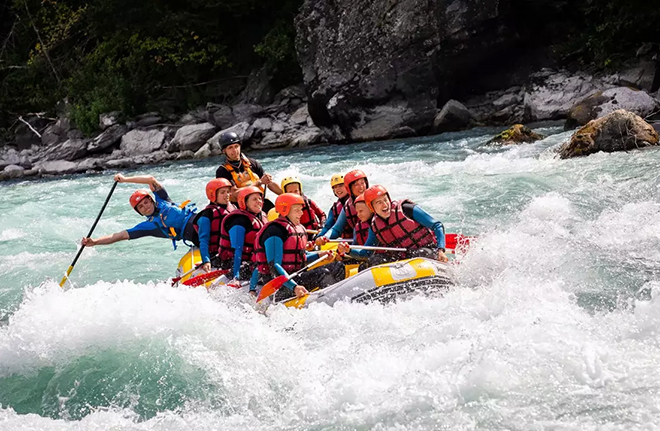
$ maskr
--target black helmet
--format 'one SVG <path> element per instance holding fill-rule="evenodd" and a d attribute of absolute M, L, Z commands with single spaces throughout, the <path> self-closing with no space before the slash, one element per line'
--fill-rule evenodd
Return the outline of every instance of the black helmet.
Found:
<path fill-rule="evenodd" d="M 226 132 L 221 135 L 219 142 L 222 150 L 231 145 L 237 143 L 241 144 L 241 141 L 238 136 L 235 132 Z"/>

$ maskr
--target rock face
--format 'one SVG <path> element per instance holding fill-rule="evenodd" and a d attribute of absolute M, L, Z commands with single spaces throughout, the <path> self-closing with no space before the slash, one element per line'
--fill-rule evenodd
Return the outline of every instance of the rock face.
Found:
<path fill-rule="evenodd" d="M 552 120 L 565 118 L 576 100 L 582 99 L 596 91 L 601 90 L 607 87 L 606 83 L 589 75 L 582 73 L 571 75 L 564 72 L 555 72 L 548 69 L 532 75 L 531 82 L 524 98 L 524 121 Z"/>
<path fill-rule="evenodd" d="M 584 125 L 594 119 L 602 117 L 619 109 L 623 109 L 644 117 L 654 112 L 657 107 L 657 102 L 650 96 L 646 92 L 626 87 L 618 87 L 603 91 L 599 91 L 576 103 L 570 110 L 565 126 L 566 129 Z"/>
<path fill-rule="evenodd" d="M 560 158 L 564 159 L 569 158 L 588 155 L 600 151 L 609 152 L 630 150 L 654 145 L 658 145 L 659 138 L 658 133 L 653 127 L 636 114 L 623 110 L 617 110 L 601 118 L 592 121 L 574 133 L 570 141 L 563 145 L 559 151 Z"/>
<path fill-rule="evenodd" d="M 396 1 L 386 0 L 306 0 L 296 21 L 297 34 L 296 48 L 310 99 L 309 112 L 315 124 L 324 129 L 332 141 L 386 138 L 405 127 L 417 132 L 429 131 L 432 126 L 438 101 L 446 101 L 452 87 L 452 80 L 476 67 L 476 63 L 492 56 L 497 48 L 510 42 L 500 21 L 500 2 L 496 0 L 458 0 L 450 2 L 419 0 Z"/>
<path fill-rule="evenodd" d="M 544 138 L 543 136 L 534 132 L 527 127 L 521 124 L 515 124 L 510 128 L 502 132 L 487 142 L 490 145 L 497 145 L 501 146 L 510 145 L 514 145 L 522 143 L 530 143 Z"/>

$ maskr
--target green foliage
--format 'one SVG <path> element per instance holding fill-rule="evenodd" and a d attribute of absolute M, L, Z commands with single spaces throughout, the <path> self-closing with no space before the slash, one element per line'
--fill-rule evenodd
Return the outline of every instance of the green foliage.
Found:
<path fill-rule="evenodd" d="M 154 101 L 161 99 L 169 100 L 181 111 L 196 103 L 209 101 L 205 87 L 197 83 L 213 82 L 228 77 L 244 75 L 267 60 L 275 70 L 298 70 L 295 54 L 293 19 L 303 0 L 191 0 L 184 2 L 169 0 L 15 0 L 9 6 L 11 14 L 0 14 L 0 36 L 4 42 L 0 51 L 0 127 L 15 119 L 18 114 L 33 111 L 44 111 L 66 96 L 71 101 L 73 118 L 77 126 L 89 134 L 97 128 L 99 113 L 118 109 L 130 115 L 152 107 Z M 298 79 L 299 73 L 287 73 L 287 79 Z"/>

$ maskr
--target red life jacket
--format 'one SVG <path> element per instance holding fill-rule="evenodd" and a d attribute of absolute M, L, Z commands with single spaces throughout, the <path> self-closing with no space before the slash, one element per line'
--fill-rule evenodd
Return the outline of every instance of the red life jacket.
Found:
<path fill-rule="evenodd" d="M 303 195 L 304 205 L 303 210 L 303 214 L 301 218 L 301 223 L 306 229 L 317 230 L 321 228 L 321 223 L 319 218 L 316 213 L 312 210 L 309 198 Z"/>
<path fill-rule="evenodd" d="M 203 210 L 194 217 L 193 221 L 193 225 L 196 231 L 199 233 L 198 221 L 200 217 L 206 217 L 210 219 L 211 225 L 211 232 L 209 242 L 209 254 L 212 256 L 216 255 L 219 249 L 220 244 L 221 224 L 226 215 L 237 209 L 231 202 L 227 204 L 226 208 L 214 203 L 209 203 Z"/>
<path fill-rule="evenodd" d="M 354 231 L 355 227 L 361 220 L 358 218 L 353 199 L 353 197 L 349 197 L 345 203 L 343 207 L 345 214 L 347 223 L 350 228 L 352 233 Z"/>
<path fill-rule="evenodd" d="M 386 220 L 376 214 L 372 217 L 371 227 L 381 246 L 390 247 L 400 247 L 412 250 L 430 246 L 437 247 L 437 242 L 433 232 L 416 221 L 406 216 L 403 211 L 403 203 L 411 203 L 408 199 L 401 201 L 392 201 L 391 206 L 390 217 Z"/>
<path fill-rule="evenodd" d="M 278 224 L 286 229 L 287 235 L 286 239 L 283 244 L 282 268 L 288 273 L 294 272 L 300 269 L 305 265 L 306 257 L 307 234 L 305 228 L 302 224 L 295 226 L 290 222 L 288 218 L 280 216 L 276 219 L 266 224 L 257 234 L 255 241 L 256 251 L 255 249 L 254 261 L 257 265 L 258 271 L 263 274 L 270 275 L 270 269 L 265 251 L 265 247 L 261 237 L 264 231 L 272 224 Z"/>
<path fill-rule="evenodd" d="M 333 216 L 334 221 L 337 221 L 346 201 L 347 201 L 348 197 L 347 195 L 343 200 L 339 199 L 334 203 L 330 210 Z M 343 231 L 341 233 L 341 238 L 346 239 L 353 239 L 353 230 L 347 223 L 344 227 Z"/>
<path fill-rule="evenodd" d="M 237 209 L 225 217 L 221 225 L 220 242 L 220 259 L 224 262 L 232 262 L 234 257 L 234 249 L 232 248 L 229 233 L 226 228 L 227 222 L 235 217 L 247 217 L 251 224 L 251 228 L 245 233 L 245 238 L 242 253 L 242 262 L 251 262 L 254 249 L 254 243 L 257 232 L 267 223 L 267 216 L 262 212 L 255 214 L 246 210 Z"/>
<path fill-rule="evenodd" d="M 371 221 L 366 222 L 360 221 L 355 228 L 355 232 L 354 245 L 365 245 L 368 237 L 369 231 L 371 225 Z"/>

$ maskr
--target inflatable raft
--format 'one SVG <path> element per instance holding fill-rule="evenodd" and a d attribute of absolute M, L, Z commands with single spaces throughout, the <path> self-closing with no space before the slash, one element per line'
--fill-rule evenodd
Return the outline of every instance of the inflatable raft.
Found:
<path fill-rule="evenodd" d="M 339 301 L 346 301 L 364 303 L 376 301 L 386 303 L 420 294 L 435 294 L 442 293 L 455 284 L 455 276 L 451 265 L 427 258 L 414 258 L 385 264 L 369 268 L 353 276 L 326 288 L 315 291 L 300 299 L 292 298 L 281 302 L 286 306 L 300 308 L 316 303 L 323 303 L 332 305 Z"/>

